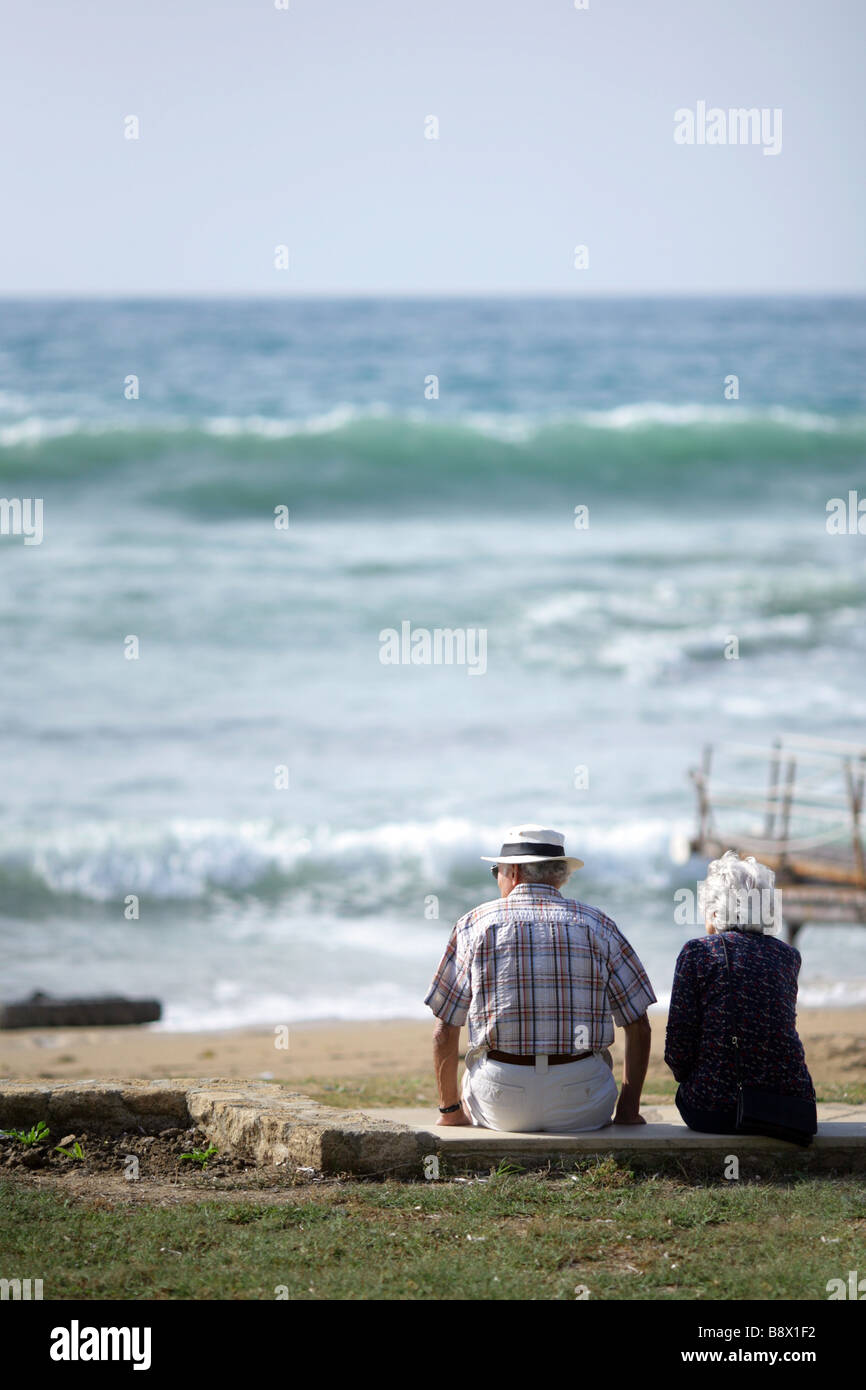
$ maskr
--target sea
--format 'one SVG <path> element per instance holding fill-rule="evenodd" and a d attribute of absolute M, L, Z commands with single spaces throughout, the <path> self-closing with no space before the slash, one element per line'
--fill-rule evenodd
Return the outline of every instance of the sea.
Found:
<path fill-rule="evenodd" d="M 487 863 L 508 828 L 526 821 L 565 831 L 568 850 L 586 862 L 565 891 L 613 916 L 644 962 L 663 1005 L 681 944 L 701 928 L 676 919 L 676 894 L 704 872 L 681 848 L 697 824 L 692 770 L 709 742 L 768 748 L 778 733 L 857 741 L 866 734 L 866 533 L 828 529 L 828 503 L 866 492 L 866 300 L 817 298 L 575 299 L 4 300 L 0 305 L 0 493 L 40 507 L 40 528 L 24 535 L 7 505 L 0 545 L 2 662 L 0 900 L 2 995 L 120 993 L 163 1000 L 163 1029 L 187 1030 L 325 1019 L 429 1018 L 423 999 L 455 919 L 495 893 Z M 866 1003 L 866 928 L 813 923 L 799 933 L 801 1004 Z M 420 641 L 387 660 L 388 632 Z"/>

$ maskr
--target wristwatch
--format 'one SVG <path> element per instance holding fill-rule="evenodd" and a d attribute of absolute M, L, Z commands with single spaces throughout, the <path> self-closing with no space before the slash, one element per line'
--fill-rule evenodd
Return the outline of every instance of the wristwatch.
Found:
<path fill-rule="evenodd" d="M 459 1102 L 446 1107 L 438 1107 L 441 1114 L 446 1114 L 453 1113 L 461 1109 L 461 1103 Z"/>

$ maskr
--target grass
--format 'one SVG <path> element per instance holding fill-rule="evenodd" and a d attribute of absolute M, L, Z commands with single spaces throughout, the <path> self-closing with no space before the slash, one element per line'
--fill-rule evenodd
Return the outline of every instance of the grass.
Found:
<path fill-rule="evenodd" d="M 866 1267 L 866 1190 L 861 1179 L 806 1178 L 783 1185 L 748 1182 L 689 1186 L 661 1177 L 636 1178 L 608 1157 L 555 1176 L 501 1170 L 485 1178 L 416 1183 L 339 1181 L 281 1190 L 278 1200 L 253 1203 L 227 1198 L 165 1206 L 78 1200 L 61 1194 L 0 1182 L 0 1238 L 5 1276 L 43 1278 L 46 1298 L 193 1299 L 274 1299 L 280 1290 L 289 1299 L 514 1299 L 573 1300 L 582 1285 L 599 1300 L 826 1299 L 826 1281 Z"/>
<path fill-rule="evenodd" d="M 40 1120 L 28 1130 L 23 1130 L 12 1129 L 3 1131 L 6 1137 L 14 1139 L 27 1146 L 32 1146 L 47 1141 L 50 1131 L 45 1121 Z"/>
<path fill-rule="evenodd" d="M 429 1073 L 410 1077 L 366 1076 L 344 1081 L 325 1082 L 312 1078 L 290 1083 L 279 1083 L 335 1108 L 392 1107 L 424 1107 L 435 1109 L 438 1103 L 437 1094 Z M 673 1103 L 677 1083 L 673 1080 L 654 1084 L 646 1089 L 642 1101 L 644 1105 Z"/>
<path fill-rule="evenodd" d="M 76 1140 L 71 1149 L 59 1145 L 55 1146 L 55 1151 L 79 1161 L 84 1161 L 85 1155 L 80 1142 Z"/>
<path fill-rule="evenodd" d="M 435 1087 L 428 1071 L 427 1075 L 411 1076 L 366 1076 L 345 1081 L 324 1082 L 315 1078 L 289 1083 L 279 1083 L 330 1106 L 338 1108 L 389 1107 L 434 1107 L 438 1104 Z"/>
<path fill-rule="evenodd" d="M 198 1164 L 202 1170 L 206 1169 L 210 1158 L 218 1153 L 218 1149 L 214 1146 L 210 1146 L 205 1150 L 195 1150 L 181 1154 L 180 1161 Z"/>
<path fill-rule="evenodd" d="M 850 1081 L 832 1084 L 816 1085 L 817 1102 L 845 1102 L 853 1104 L 866 1104 L 866 1082 Z"/>
<path fill-rule="evenodd" d="M 323 1082 L 312 1077 L 290 1083 L 280 1083 L 336 1108 L 392 1107 L 422 1107 L 435 1108 L 438 1102 L 429 1072 L 428 1074 L 408 1077 L 366 1076 L 344 1081 Z M 866 1081 L 850 1081 L 816 1086 L 818 1102 L 842 1102 L 866 1104 Z M 648 1082 L 642 1098 L 642 1106 L 673 1104 L 677 1086 L 673 1078 L 661 1077 Z"/>

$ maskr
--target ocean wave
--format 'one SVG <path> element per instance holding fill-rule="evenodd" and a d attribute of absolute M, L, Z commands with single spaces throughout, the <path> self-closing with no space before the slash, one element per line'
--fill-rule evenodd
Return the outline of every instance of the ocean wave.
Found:
<path fill-rule="evenodd" d="M 415 981 L 382 980 L 379 984 L 366 983 L 361 987 L 333 979 L 328 986 L 301 994 L 249 991 L 239 984 L 233 993 L 216 997 L 189 997 L 168 1000 L 163 1019 L 148 1031 L 188 1031 L 272 1027 L 275 1018 L 288 1023 L 333 1020 L 352 1022 L 392 1019 L 415 1019 L 429 1021 L 431 1015 L 423 1004 Z M 841 1009 L 862 1007 L 866 1002 L 866 980 L 856 978 L 831 980 L 817 976 L 810 982 L 800 986 L 797 1005 L 802 1009 Z M 648 1010 L 658 1027 L 670 1004 L 670 988 L 656 987 L 657 1001 Z M 650 971 L 655 982 L 659 977 L 659 966 Z"/>
<path fill-rule="evenodd" d="M 274 1019 L 287 1024 L 304 1022 L 337 1021 L 355 1022 L 406 1019 L 429 1020 L 431 1015 L 419 996 L 419 987 L 384 980 L 377 984 L 366 983 L 361 987 L 333 982 L 330 987 L 293 994 L 251 992 L 239 987 L 237 997 L 215 1000 L 195 997 L 167 1001 L 163 1019 L 148 1029 L 155 1032 L 185 1032 L 242 1028 L 266 1028 L 272 1033 Z"/>
<path fill-rule="evenodd" d="M 547 431 L 575 429 L 626 432 L 651 427 L 685 430 L 704 427 L 736 431 L 764 427 L 792 433 L 848 434 L 862 440 L 866 434 L 866 418 L 856 415 L 836 416 L 778 406 L 755 408 L 688 403 L 678 405 L 652 401 L 630 403 L 606 409 L 532 414 L 476 411 L 436 420 L 431 410 L 394 411 L 380 401 L 363 407 L 345 403 L 305 417 L 291 418 L 258 415 L 197 417 L 145 416 L 144 421 L 130 419 L 127 413 L 97 420 L 76 415 L 56 416 L 28 415 L 0 426 L 0 449 L 72 436 L 99 437 L 107 434 L 173 438 L 202 437 L 284 439 L 300 436 L 338 433 L 374 420 L 425 428 L 455 428 L 504 441 L 528 441 Z"/>
<path fill-rule="evenodd" d="M 824 978 L 801 984 L 798 993 L 798 1007 L 803 1008 L 851 1008 L 866 1005 L 866 980 L 849 978 L 834 980 Z M 803 949 L 802 939 L 798 937 L 798 949 Z"/>
<path fill-rule="evenodd" d="M 379 404 L 362 409 L 344 404 L 327 413 L 295 420 L 232 416 L 185 420 L 140 416 L 95 420 L 30 416 L 0 425 L 0 477 L 77 486 L 122 473 L 154 500 L 213 511 L 252 512 L 273 501 L 275 485 L 338 503 L 410 499 L 509 482 L 529 490 L 556 484 L 591 484 L 596 493 L 628 483 L 630 494 L 661 496 L 711 486 L 731 488 L 731 477 L 701 464 L 742 465 L 754 490 L 771 483 L 774 465 L 807 483 L 824 464 L 866 454 L 866 418 L 793 411 L 780 407 L 752 410 L 730 407 L 638 403 L 557 417 L 471 414 L 452 419 L 431 411 L 396 414 Z"/>
<path fill-rule="evenodd" d="M 306 907 L 325 902 L 336 910 L 376 911 L 383 905 L 401 906 L 409 893 L 446 893 L 483 880 L 487 869 L 479 860 L 501 841 L 502 826 L 483 826 L 453 817 L 429 822 L 389 823 L 366 828 L 335 830 L 324 826 L 308 831 L 267 822 L 176 821 L 164 827 L 99 824 L 39 834 L 6 836 L 0 844 L 0 887 L 9 912 L 24 902 L 40 912 L 65 902 L 118 903 L 132 893 L 153 902 L 210 904 L 226 897 L 255 897 L 271 902 L 297 896 Z M 633 879 L 666 859 L 671 826 L 663 819 L 638 819 L 599 827 L 565 827 L 568 840 L 577 845 L 594 879 L 615 873 Z"/>

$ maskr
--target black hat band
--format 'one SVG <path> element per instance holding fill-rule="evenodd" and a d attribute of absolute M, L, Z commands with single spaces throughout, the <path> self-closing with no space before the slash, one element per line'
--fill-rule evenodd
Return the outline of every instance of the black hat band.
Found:
<path fill-rule="evenodd" d="M 547 858 L 564 857 L 564 846 L 540 843 L 519 842 L 518 843 L 504 844 L 500 851 L 500 858 L 519 854 L 533 854 Z"/>

